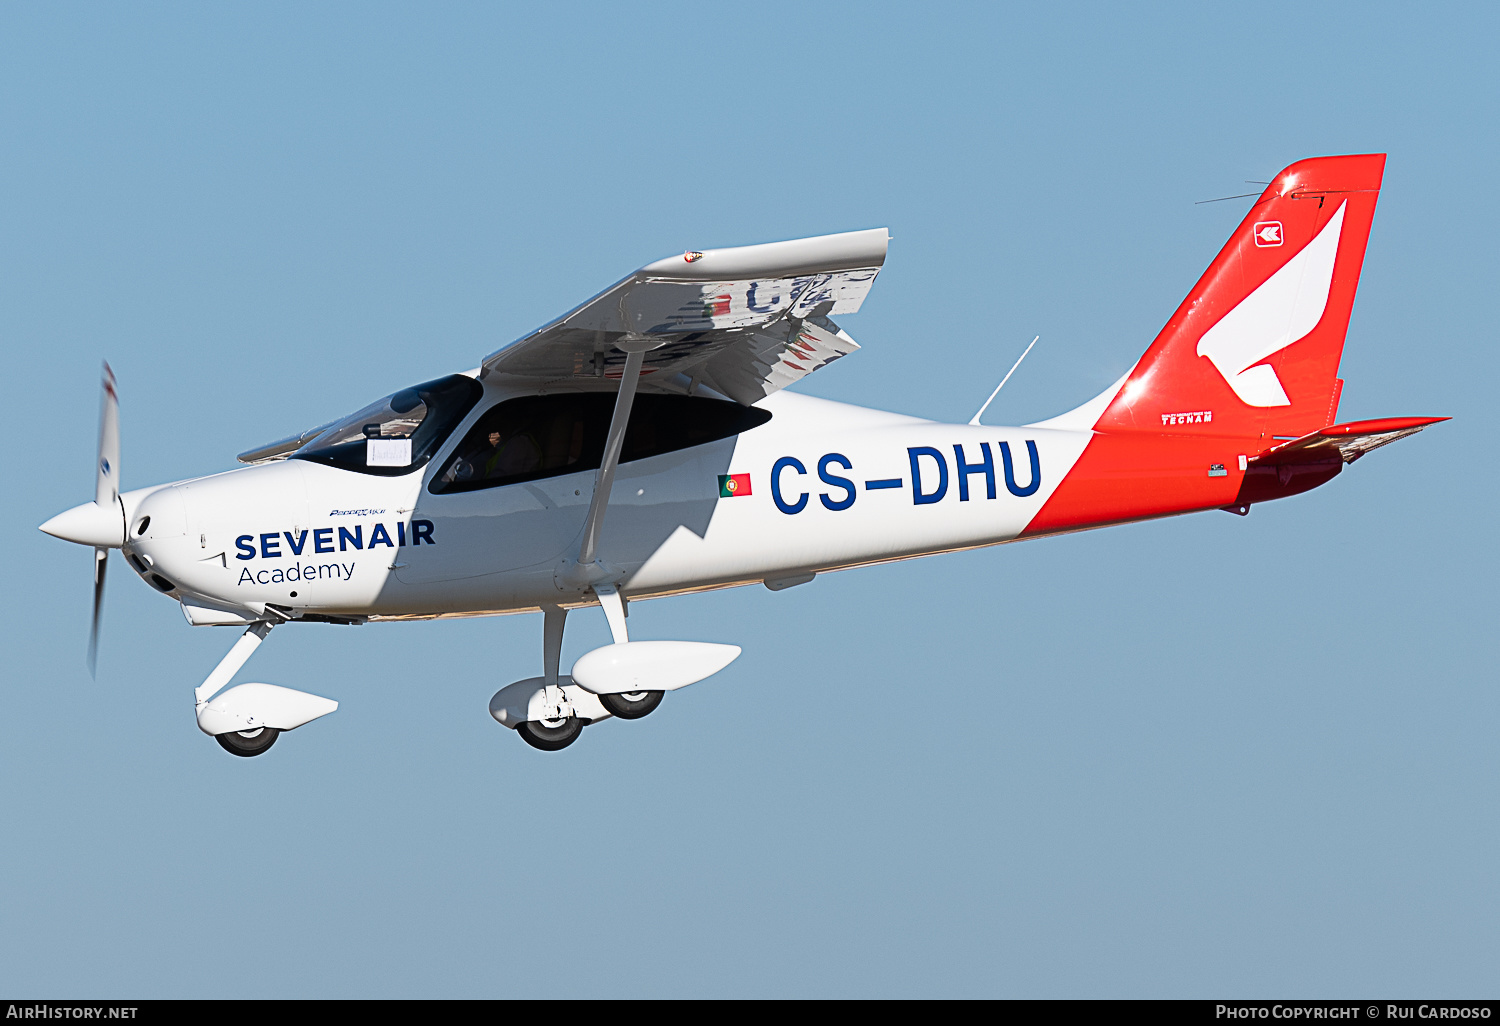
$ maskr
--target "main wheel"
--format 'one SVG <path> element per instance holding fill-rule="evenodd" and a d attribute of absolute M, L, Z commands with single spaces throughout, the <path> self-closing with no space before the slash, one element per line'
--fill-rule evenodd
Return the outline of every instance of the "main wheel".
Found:
<path fill-rule="evenodd" d="M 234 755 L 244 757 L 252 757 L 265 753 L 275 742 L 281 731 L 273 728 L 265 727 L 249 731 L 233 732 L 215 735 L 215 738 L 224 750 Z"/>
<path fill-rule="evenodd" d="M 584 726 L 584 721 L 576 717 L 567 717 L 559 720 L 525 721 L 519 724 L 516 731 L 526 743 L 537 749 L 545 751 L 556 751 L 565 748 L 574 742 L 580 735 Z"/>
<path fill-rule="evenodd" d="M 602 694 L 598 696 L 601 703 L 610 713 L 619 718 L 627 720 L 639 719 L 653 712 L 660 704 L 664 696 L 664 691 L 656 690 L 615 694 Z"/>

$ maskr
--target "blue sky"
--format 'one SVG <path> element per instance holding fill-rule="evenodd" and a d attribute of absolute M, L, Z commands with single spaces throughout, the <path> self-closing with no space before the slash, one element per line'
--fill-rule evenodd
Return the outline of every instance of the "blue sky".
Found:
<path fill-rule="evenodd" d="M 1500 929 L 1493 456 L 1498 16 L 1486 5 L 676 5 L 71 5 L 0 8 L 0 328 L 14 432 L 0 452 L 7 557 L 0 698 L 0 990 L 58 996 L 1494 996 Z M 647 261 L 672 252 L 887 225 L 895 236 L 880 283 L 847 328 L 866 348 L 802 386 L 812 394 L 936 418 L 966 421 L 1034 333 L 1043 339 L 986 416 L 993 424 L 1049 417 L 1098 393 L 1140 354 L 1246 209 L 1244 200 L 1203 205 L 1308 155 L 1379 150 L 1391 154 L 1344 361 L 1341 418 L 1449 414 L 1457 419 L 1371 456 L 1324 489 L 1234 518 L 1219 512 L 828 576 L 779 595 L 757 588 L 634 605 L 633 633 L 741 643 L 743 658 L 638 723 L 606 723 L 556 757 L 530 750 L 485 715 L 491 693 L 540 669 L 539 617 L 280 631 L 245 674 L 339 698 L 342 708 L 254 760 L 231 759 L 195 729 L 190 696 L 234 634 L 198 628 L 115 563 L 97 682 L 85 671 L 90 553 L 38 534 L 36 524 L 91 495 L 99 359 L 120 376 L 127 487 L 225 470 L 236 452 L 345 413 L 400 386 L 465 367 Z M 608 638 L 601 614 L 571 617 L 564 664 Z"/>

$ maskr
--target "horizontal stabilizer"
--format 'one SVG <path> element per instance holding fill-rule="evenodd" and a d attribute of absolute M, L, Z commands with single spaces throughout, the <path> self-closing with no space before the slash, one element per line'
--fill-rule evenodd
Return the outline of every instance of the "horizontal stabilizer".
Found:
<path fill-rule="evenodd" d="M 1330 462 L 1336 458 L 1347 464 L 1353 462 L 1372 450 L 1418 432 L 1427 426 L 1451 419 L 1446 417 L 1405 417 L 1368 420 L 1329 426 L 1278 446 L 1249 460 L 1253 466 L 1285 466 Z"/>

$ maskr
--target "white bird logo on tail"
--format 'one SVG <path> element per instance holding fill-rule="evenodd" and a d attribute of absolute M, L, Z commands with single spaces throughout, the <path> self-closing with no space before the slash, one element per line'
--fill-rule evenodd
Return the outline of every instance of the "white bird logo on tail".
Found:
<path fill-rule="evenodd" d="M 1328 300 L 1346 204 L 1342 204 L 1319 235 L 1201 336 L 1195 352 L 1211 361 L 1243 403 L 1257 408 L 1292 405 L 1272 367 L 1259 363 L 1311 333 L 1322 318 Z"/>

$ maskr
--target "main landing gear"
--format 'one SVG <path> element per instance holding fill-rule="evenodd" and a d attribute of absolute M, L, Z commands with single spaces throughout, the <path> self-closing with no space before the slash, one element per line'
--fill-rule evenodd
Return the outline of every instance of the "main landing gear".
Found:
<path fill-rule="evenodd" d="M 567 610 L 559 606 L 544 607 L 544 677 L 539 681 L 521 682 L 520 690 L 529 692 L 523 718 L 515 724 L 515 730 L 526 744 L 543 751 L 558 751 L 569 746 L 580 737 L 584 727 L 595 720 L 611 715 L 624 719 L 637 719 L 649 714 L 661 703 L 664 691 L 646 691 L 624 694 L 592 694 L 559 675 L 562 639 Z M 517 685 L 496 695 L 490 711 L 504 724 L 510 718 L 510 712 L 500 698 Z M 611 617 L 611 627 L 615 626 L 609 599 L 620 606 L 619 622 L 623 625 L 623 604 L 613 589 L 606 589 L 602 601 Z"/>
<path fill-rule="evenodd" d="M 660 704 L 665 694 L 665 690 L 643 690 L 622 693 L 602 692 L 598 694 L 599 701 L 609 713 L 621 719 L 629 720 L 640 719 L 654 711 Z M 624 600 L 615 587 L 608 585 L 596 585 L 594 590 L 608 621 L 615 644 L 629 643 Z"/>
<path fill-rule="evenodd" d="M 489 712 L 501 724 L 518 732 L 526 743 L 541 750 L 555 751 L 574 743 L 586 725 L 611 716 L 624 720 L 641 719 L 659 708 L 665 694 L 701 680 L 723 669 L 742 652 L 737 646 L 696 642 L 666 641 L 629 641 L 625 625 L 624 601 L 614 585 L 598 583 L 591 587 L 608 620 L 615 643 L 587 652 L 576 661 L 569 676 L 558 675 L 566 610 L 560 606 L 544 606 L 544 676 L 518 681 L 498 691 L 490 701 Z"/>
<path fill-rule="evenodd" d="M 542 751 L 558 751 L 574 743 L 588 724 L 612 716 L 627 720 L 639 719 L 651 713 L 661 704 L 666 689 L 616 693 L 593 690 L 601 685 L 580 686 L 573 678 L 559 675 L 562 641 L 567 610 L 560 606 L 544 606 L 544 676 L 517 682 L 499 691 L 490 702 L 490 714 L 499 722 L 515 730 L 525 743 Z M 618 643 L 625 640 L 623 601 L 613 587 L 602 585 L 596 590 Z"/>
<path fill-rule="evenodd" d="M 535 748 L 545 751 L 557 751 L 567 747 L 577 740 L 588 721 L 576 714 L 552 719 L 522 721 L 516 729 L 523 741 Z M 661 703 L 665 692 L 657 690 L 618 694 L 605 694 L 597 696 L 600 704 L 613 716 L 627 720 L 640 719 L 654 711 Z"/>
<path fill-rule="evenodd" d="M 543 751 L 558 751 L 571 745 L 581 735 L 585 722 L 575 715 L 561 718 L 548 720 L 523 721 L 516 728 L 519 736 L 529 745 Z"/>
<path fill-rule="evenodd" d="M 516 728 L 518 734 L 529 746 L 544 751 L 558 751 L 567 747 L 580 737 L 584 727 L 591 719 L 583 718 L 565 690 L 558 682 L 562 642 L 567 610 L 557 606 L 544 608 L 544 706 L 527 712 L 540 712 L 540 718 L 523 721 Z"/>
<path fill-rule="evenodd" d="M 223 749 L 233 755 L 244 757 L 251 757 L 259 755 L 270 749 L 281 732 L 268 726 L 253 730 L 222 733 L 214 736 Z"/>
<path fill-rule="evenodd" d="M 611 714 L 621 719 L 630 720 L 642 718 L 654 711 L 660 704 L 666 692 L 658 690 L 599 695 L 600 701 Z"/>
<path fill-rule="evenodd" d="M 612 714 L 626 720 L 639 718 L 654 710 L 660 703 L 663 692 L 644 692 L 628 696 L 589 694 L 570 681 L 560 684 L 559 672 L 562 642 L 567 610 L 559 606 L 544 607 L 544 676 L 539 683 L 543 686 L 530 696 L 525 713 L 526 718 L 515 725 L 516 732 L 526 744 L 543 751 L 557 751 L 569 746 L 580 737 L 584 727 L 595 720 Z M 607 591 L 608 595 L 623 607 L 617 594 Z"/>

